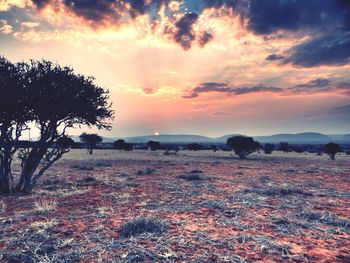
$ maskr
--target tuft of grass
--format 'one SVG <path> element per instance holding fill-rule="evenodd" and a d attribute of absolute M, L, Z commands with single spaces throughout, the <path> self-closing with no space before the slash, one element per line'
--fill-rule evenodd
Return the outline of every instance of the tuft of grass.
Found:
<path fill-rule="evenodd" d="M 261 189 L 262 188 L 245 189 L 245 192 L 248 193 L 254 193 L 262 195 L 273 196 L 271 197 L 280 196 L 295 195 L 312 196 L 312 194 L 304 191 L 300 189 L 296 188 L 291 188 L 275 187 L 277 188 Z"/>
<path fill-rule="evenodd" d="M 40 199 L 35 202 L 35 208 L 37 212 L 41 213 L 46 214 L 50 212 L 55 211 L 58 204 L 56 200 L 54 199 Z"/>
<path fill-rule="evenodd" d="M 124 238 L 126 238 L 134 236 L 139 236 L 146 233 L 158 234 L 162 234 L 166 232 L 167 230 L 167 225 L 164 223 L 156 219 L 147 218 L 141 217 L 139 217 L 124 224 L 120 227 L 119 232 L 120 236 Z"/>
<path fill-rule="evenodd" d="M 148 168 L 144 170 L 141 170 L 137 171 L 136 175 L 151 175 L 155 173 L 155 170 L 153 169 Z"/>
<path fill-rule="evenodd" d="M 350 221 L 342 219 L 341 219 L 330 213 L 308 212 L 303 212 L 295 216 L 301 218 L 307 221 L 312 222 L 316 222 L 335 227 L 350 228 Z"/>
<path fill-rule="evenodd" d="M 204 180 L 204 179 L 200 174 L 196 173 L 192 173 L 188 174 L 183 174 L 179 176 L 178 177 L 178 178 L 187 180 L 188 181 L 197 181 Z"/>

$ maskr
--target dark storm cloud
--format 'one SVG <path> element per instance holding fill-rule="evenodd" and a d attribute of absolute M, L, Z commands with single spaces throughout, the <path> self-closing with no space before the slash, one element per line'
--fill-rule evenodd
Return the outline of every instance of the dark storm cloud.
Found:
<path fill-rule="evenodd" d="M 298 66 L 307 67 L 313 67 L 323 65 L 344 65 L 350 62 L 350 32 L 338 35 L 330 35 L 318 37 L 294 47 L 291 51 L 291 55 L 282 62 L 286 63 L 290 63 Z"/>
<path fill-rule="evenodd" d="M 157 11 L 162 3 L 168 2 L 168 0 L 153 0 L 149 1 L 145 0 L 81 0 L 63 0 L 62 3 L 71 11 L 78 16 L 83 18 L 88 21 L 95 24 L 102 24 L 106 19 L 110 22 L 119 23 L 123 15 L 128 14 L 132 18 L 136 18 L 137 16 L 149 13 L 151 18 L 151 10 L 153 9 Z M 49 4 L 55 5 L 55 0 L 32 0 L 33 2 L 39 9 L 44 7 Z"/>
<path fill-rule="evenodd" d="M 173 36 L 174 40 L 181 45 L 183 49 L 187 50 L 191 48 L 192 43 L 195 39 L 195 34 L 193 30 L 193 24 L 197 21 L 198 17 L 198 15 L 194 13 L 188 13 L 184 15 L 175 23 L 175 25 L 176 29 Z"/>
<path fill-rule="evenodd" d="M 230 84 L 224 83 L 208 82 L 210 83 L 203 83 L 196 87 L 197 88 L 192 89 L 191 93 L 188 95 L 183 96 L 183 98 L 189 99 L 198 97 L 200 93 L 217 92 L 221 93 L 225 93 L 235 95 L 240 95 L 253 93 L 264 92 L 271 92 L 278 93 L 283 91 L 283 89 L 282 88 L 274 87 L 270 87 L 262 85 L 260 85 L 249 87 L 232 87 L 228 85 Z"/>
<path fill-rule="evenodd" d="M 281 30 L 292 31 L 302 31 L 306 35 L 311 36 L 311 39 L 291 49 L 288 57 L 284 59 L 283 63 L 290 63 L 297 66 L 308 67 L 313 67 L 323 65 L 343 65 L 349 63 L 350 59 L 350 1 L 346 0 L 292 0 L 250 0 L 247 13 L 248 25 L 248 29 L 259 35 L 267 35 L 276 33 Z M 279 60 L 280 57 L 271 55 L 266 58 L 268 60 Z"/>

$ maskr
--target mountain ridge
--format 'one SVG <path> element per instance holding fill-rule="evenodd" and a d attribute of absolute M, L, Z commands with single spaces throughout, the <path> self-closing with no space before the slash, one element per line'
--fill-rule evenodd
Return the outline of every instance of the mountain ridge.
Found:
<path fill-rule="evenodd" d="M 256 140 L 262 143 L 274 143 L 285 142 L 299 144 L 321 144 L 331 142 L 346 143 L 350 143 L 350 134 L 326 134 L 315 132 L 303 132 L 301 133 L 280 133 L 271 135 L 259 136 L 251 136 Z M 229 134 L 218 137 L 211 137 L 199 135 L 191 134 L 164 134 L 162 135 L 151 135 L 137 136 L 115 137 L 103 137 L 103 142 L 107 143 L 111 143 L 119 139 L 123 139 L 127 142 L 134 143 L 146 143 L 151 140 L 158 141 L 162 143 L 225 143 L 229 137 L 240 135 L 238 134 Z M 79 142 L 79 136 L 71 136 L 73 140 Z"/>

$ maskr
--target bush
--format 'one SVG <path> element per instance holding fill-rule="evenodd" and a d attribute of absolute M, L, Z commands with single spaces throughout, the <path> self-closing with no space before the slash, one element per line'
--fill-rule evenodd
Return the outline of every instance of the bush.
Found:
<path fill-rule="evenodd" d="M 187 145 L 187 149 L 191 151 L 197 151 L 202 149 L 200 148 L 202 148 L 200 144 L 196 143 L 192 143 Z"/>
<path fill-rule="evenodd" d="M 227 144 L 230 148 L 234 150 L 235 154 L 236 154 L 240 157 L 238 158 L 244 159 L 250 154 L 256 151 L 260 148 L 260 144 L 258 142 L 254 141 L 252 137 L 240 136 L 235 136 L 233 137 L 228 138 L 227 143 Z"/>
<path fill-rule="evenodd" d="M 325 153 L 326 153 L 330 156 L 331 160 L 335 160 L 335 155 L 339 152 L 341 152 L 341 148 L 339 144 L 335 143 L 329 143 L 324 146 Z"/>
<path fill-rule="evenodd" d="M 275 149 L 275 145 L 268 143 L 266 143 L 263 148 L 263 150 L 265 153 L 266 154 L 271 154 L 274 149 Z"/>
<path fill-rule="evenodd" d="M 127 143 L 122 139 L 118 139 L 120 140 L 116 140 L 113 144 L 113 147 L 118 150 L 132 151 L 133 149 L 133 144 L 129 143 Z"/>
<path fill-rule="evenodd" d="M 120 227 L 119 232 L 120 236 L 126 238 L 134 236 L 138 236 L 143 234 L 145 233 L 164 234 L 167 230 L 167 225 L 159 220 L 141 217 L 136 219 L 135 219 L 124 224 Z"/>
<path fill-rule="evenodd" d="M 147 144 L 147 145 L 150 149 L 151 151 L 155 151 L 159 149 L 160 149 L 160 143 L 156 141 L 149 141 Z"/>
<path fill-rule="evenodd" d="M 187 180 L 188 181 L 196 181 L 203 180 L 203 178 L 200 174 L 192 173 L 190 174 L 183 174 L 179 176 L 178 177 L 178 178 Z"/>
<path fill-rule="evenodd" d="M 284 152 L 286 153 L 290 151 L 290 147 L 288 142 L 280 142 L 278 148 L 279 150 Z"/>

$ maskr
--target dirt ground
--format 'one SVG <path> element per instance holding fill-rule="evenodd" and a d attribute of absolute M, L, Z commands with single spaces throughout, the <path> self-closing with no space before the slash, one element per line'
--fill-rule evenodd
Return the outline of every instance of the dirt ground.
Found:
<path fill-rule="evenodd" d="M 229 152 L 202 151 L 198 152 L 181 151 L 176 155 L 165 156 L 163 151 L 152 152 L 140 151 L 127 152 L 108 150 L 96 150 L 91 157 L 82 150 L 74 150 L 49 170 L 32 195 L 0 196 L 0 262 L 350 262 L 350 155 L 338 155 L 336 161 L 332 161 L 326 156 L 319 156 L 315 154 L 275 153 L 271 155 L 259 154 L 250 155 L 247 160 L 239 160 Z M 148 232 L 128 237 L 122 236 L 120 230 L 122 225 L 137 218 L 154 219 L 165 227 L 163 232 Z"/>

